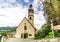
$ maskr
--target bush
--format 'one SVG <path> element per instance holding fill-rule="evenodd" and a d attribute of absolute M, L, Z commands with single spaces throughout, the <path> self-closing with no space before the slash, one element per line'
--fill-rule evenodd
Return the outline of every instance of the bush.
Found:
<path fill-rule="evenodd" d="M 49 38 L 50 36 L 49 32 L 51 32 L 50 27 L 51 29 L 50 25 L 48 25 L 44 24 L 41 29 L 36 33 L 38 34 L 35 34 L 35 39 L 41 39 L 47 37 Z M 48 37 L 48 35 L 49 35 L 49 36 Z"/>

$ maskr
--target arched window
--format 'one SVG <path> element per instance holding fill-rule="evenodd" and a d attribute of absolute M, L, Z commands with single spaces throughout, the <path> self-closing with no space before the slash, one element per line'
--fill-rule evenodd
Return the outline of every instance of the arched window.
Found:
<path fill-rule="evenodd" d="M 31 16 L 29 19 L 31 20 Z"/>
<path fill-rule="evenodd" d="M 24 26 L 24 30 L 27 30 L 27 26 Z"/>
<path fill-rule="evenodd" d="M 29 36 L 32 36 L 32 34 L 29 34 Z"/>

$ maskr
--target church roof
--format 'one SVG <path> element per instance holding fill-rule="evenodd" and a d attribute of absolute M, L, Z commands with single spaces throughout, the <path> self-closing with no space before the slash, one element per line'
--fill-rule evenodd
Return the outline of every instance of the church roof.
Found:
<path fill-rule="evenodd" d="M 54 30 L 60 30 L 60 25 L 56 25 L 55 27 L 54 25 Z"/>

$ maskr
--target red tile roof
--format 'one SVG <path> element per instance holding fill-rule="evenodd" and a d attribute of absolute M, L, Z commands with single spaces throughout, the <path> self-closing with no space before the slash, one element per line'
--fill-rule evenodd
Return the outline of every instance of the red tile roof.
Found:
<path fill-rule="evenodd" d="M 56 25 L 55 27 L 54 25 L 54 30 L 60 30 L 60 25 Z"/>

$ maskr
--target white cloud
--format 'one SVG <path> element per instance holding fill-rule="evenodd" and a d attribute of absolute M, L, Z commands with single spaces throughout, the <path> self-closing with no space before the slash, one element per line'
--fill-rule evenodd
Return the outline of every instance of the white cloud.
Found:
<path fill-rule="evenodd" d="M 0 8 L 4 8 L 13 7 L 12 3 L 16 3 L 16 0 L 0 0 Z"/>
<path fill-rule="evenodd" d="M 40 29 L 43 24 L 45 23 L 45 19 L 43 15 L 44 12 L 42 11 L 38 12 L 40 13 L 33 15 L 35 16 L 34 20 L 35 18 L 34 23 L 36 28 L 39 29 Z"/>
<path fill-rule="evenodd" d="M 24 0 L 24 2 L 29 2 L 29 0 Z"/>
<path fill-rule="evenodd" d="M 19 24 L 25 16 L 27 16 L 28 7 L 23 8 L 23 5 L 19 4 L 17 5 L 19 6 L 13 7 L 12 5 L 8 4 L 9 3 L 12 1 L 14 4 L 16 0 L 15 1 L 13 0 L 9 0 L 11 1 L 6 0 L 8 1 L 9 2 L 8 3 L 2 1 L 3 3 L 0 2 L 0 26 L 18 26 Z M 35 17 L 33 18 L 35 19 L 34 23 L 36 28 L 40 29 L 40 28 L 45 22 L 44 16 L 43 15 L 43 11 L 39 11 L 39 13 L 38 14 L 34 14 Z M 36 11 L 36 7 L 38 6 L 37 2 L 38 4 L 38 0 L 34 0 L 33 6 Z M 25 0 L 23 1 L 28 2 L 30 0 Z M 5 8 L 1 8 L 2 6 L 7 7 Z M 1 1 L 2 0 L 0 0 L 0 1 Z M 11 6 L 11 9 L 10 7 Z"/>
<path fill-rule="evenodd" d="M 27 8 L 17 7 L 13 8 L 10 8 L 0 9 L 0 15 L 2 14 L 4 16 L 0 16 L 0 22 L 0 26 L 17 26 L 25 16 L 27 13 Z M 6 18 L 6 16 L 7 16 L 7 17 Z"/>
<path fill-rule="evenodd" d="M 37 8 L 40 4 L 41 5 L 40 8 L 42 9 L 43 4 L 42 3 L 40 0 L 34 0 L 34 4 L 33 2 L 35 12 L 37 12 L 37 14 L 35 14 L 35 22 L 34 20 L 35 26 L 36 28 L 40 29 L 41 27 L 46 21 L 43 15 L 45 13 L 43 11 L 39 11 L 38 13 Z M 39 3 L 39 1 L 40 1 L 40 2 Z"/>
<path fill-rule="evenodd" d="M 15 0 L 5 0 L 9 3 L 15 3 L 17 1 Z"/>

